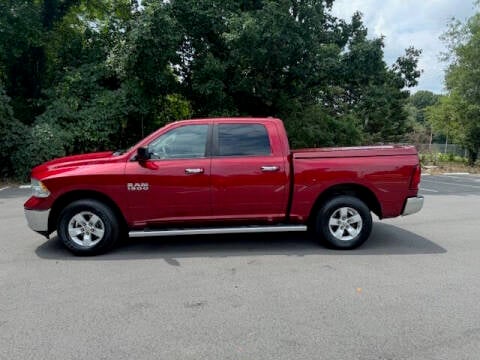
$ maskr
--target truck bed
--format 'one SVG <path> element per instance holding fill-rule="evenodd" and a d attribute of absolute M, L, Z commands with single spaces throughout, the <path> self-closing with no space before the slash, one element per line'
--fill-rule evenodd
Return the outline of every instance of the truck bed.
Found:
<path fill-rule="evenodd" d="M 372 193 L 379 203 L 375 211 L 380 218 L 386 218 L 400 216 L 406 197 L 416 196 L 417 189 L 410 189 L 410 183 L 413 173 L 418 163 L 418 156 L 415 146 L 391 145 L 383 146 L 348 147 L 336 148 L 319 148 L 292 150 L 292 158 L 294 174 L 292 197 L 293 196 L 290 218 L 302 218 L 311 211 L 312 201 L 327 190 L 342 184 L 346 186 L 360 187 Z"/>
<path fill-rule="evenodd" d="M 415 146 L 399 145 L 382 145 L 380 146 L 343 147 L 317 148 L 309 148 L 292 150 L 293 159 L 320 158 L 333 158 L 352 157 L 389 156 L 412 155 L 416 155 L 417 153 Z"/>

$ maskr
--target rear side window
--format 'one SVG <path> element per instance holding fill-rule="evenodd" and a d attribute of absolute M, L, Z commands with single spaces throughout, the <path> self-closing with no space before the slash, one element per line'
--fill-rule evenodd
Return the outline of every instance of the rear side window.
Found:
<path fill-rule="evenodd" d="M 271 153 L 270 143 L 267 130 L 264 125 L 258 124 L 217 124 L 218 138 L 218 156 L 251 156 L 270 155 Z"/>

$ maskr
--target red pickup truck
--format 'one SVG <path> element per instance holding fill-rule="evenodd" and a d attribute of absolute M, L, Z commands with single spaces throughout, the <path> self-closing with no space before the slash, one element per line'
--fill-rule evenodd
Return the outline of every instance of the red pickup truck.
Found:
<path fill-rule="evenodd" d="M 27 222 L 32 229 L 48 237 L 55 230 L 66 247 L 79 256 L 107 252 L 124 234 L 134 237 L 230 233 L 301 231 L 309 230 L 325 245 L 340 249 L 350 249 L 359 246 L 369 237 L 372 227 L 371 211 L 381 219 L 416 213 L 423 207 L 423 197 L 417 195 L 420 178 L 420 168 L 417 152 L 413 146 L 379 146 L 290 150 L 285 129 L 281 120 L 273 118 L 220 118 L 179 121 L 165 126 L 124 152 L 105 152 L 65 157 L 47 162 L 33 169 L 31 182 L 33 195 L 24 205 Z"/>

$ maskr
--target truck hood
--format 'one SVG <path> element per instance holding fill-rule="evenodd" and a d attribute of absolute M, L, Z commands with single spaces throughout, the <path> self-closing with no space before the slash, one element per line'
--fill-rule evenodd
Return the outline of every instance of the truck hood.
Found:
<path fill-rule="evenodd" d="M 75 168 L 81 166 L 96 164 L 100 164 L 119 161 L 122 158 L 119 156 L 113 156 L 114 153 L 110 151 L 105 152 L 99 152 L 76 155 L 59 158 L 54 159 L 44 163 L 32 169 L 32 177 L 36 177 L 36 175 L 40 175 L 42 173 L 69 168 Z"/>

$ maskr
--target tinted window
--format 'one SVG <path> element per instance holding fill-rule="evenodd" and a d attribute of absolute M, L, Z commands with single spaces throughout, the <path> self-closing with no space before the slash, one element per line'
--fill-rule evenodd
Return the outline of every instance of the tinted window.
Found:
<path fill-rule="evenodd" d="M 268 134 L 265 126 L 258 124 L 220 124 L 218 127 L 218 155 L 223 156 L 237 156 L 260 155 L 269 155 L 271 152 Z"/>
<path fill-rule="evenodd" d="M 174 129 L 162 135 L 149 145 L 149 150 L 153 159 L 199 158 L 205 157 L 208 129 L 208 125 L 188 125 Z"/>

